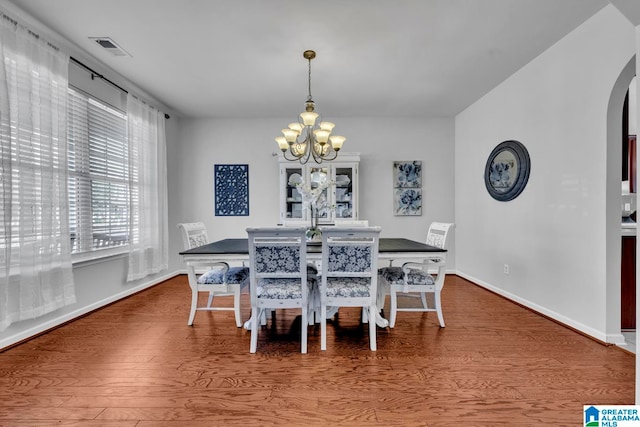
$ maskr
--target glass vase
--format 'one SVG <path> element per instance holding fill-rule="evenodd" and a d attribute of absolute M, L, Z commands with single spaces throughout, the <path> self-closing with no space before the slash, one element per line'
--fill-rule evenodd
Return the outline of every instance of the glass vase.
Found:
<path fill-rule="evenodd" d="M 307 242 L 318 242 L 322 240 L 322 234 L 320 228 L 318 227 L 318 223 L 317 210 L 310 204 L 311 222 L 310 226 L 305 233 Z"/>

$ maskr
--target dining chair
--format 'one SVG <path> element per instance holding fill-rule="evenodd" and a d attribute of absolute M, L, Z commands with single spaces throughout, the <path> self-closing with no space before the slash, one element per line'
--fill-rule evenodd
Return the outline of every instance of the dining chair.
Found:
<path fill-rule="evenodd" d="M 276 309 L 300 309 L 302 314 L 301 329 L 301 353 L 307 353 L 307 337 L 309 302 L 309 296 L 315 284 L 315 280 L 307 275 L 305 227 L 250 228 L 246 229 L 248 236 L 250 268 L 251 329 L 250 353 L 256 353 L 259 328 L 259 322 L 265 324 L 266 312 Z"/>
<path fill-rule="evenodd" d="M 237 328 L 242 326 L 240 306 L 240 296 L 242 289 L 248 284 L 249 270 L 246 266 L 237 266 L 231 267 L 227 262 L 200 262 L 190 261 L 187 265 L 188 280 L 191 291 L 191 306 L 187 325 L 192 326 L 197 311 L 234 311 Z M 185 249 L 192 249 L 209 243 L 205 225 L 201 222 L 195 223 L 181 223 L 177 225 L 181 231 Z M 214 296 L 230 296 L 234 297 L 233 307 L 213 306 Z M 199 306 L 199 296 L 200 292 L 208 292 L 207 305 Z"/>
<path fill-rule="evenodd" d="M 398 311 L 411 312 L 423 312 L 436 311 L 440 327 L 445 327 L 441 301 L 441 294 L 444 284 L 446 269 L 445 257 L 440 259 L 436 258 L 426 260 L 420 263 L 412 262 L 407 262 L 401 266 L 392 266 L 381 268 L 379 274 L 388 290 L 390 297 L 390 312 L 389 327 L 394 328 Z M 448 237 L 450 232 L 454 227 L 453 223 L 432 222 L 428 230 L 426 244 L 443 249 L 447 248 Z M 398 307 L 398 296 L 418 296 L 421 300 L 421 307 Z M 427 294 L 433 294 L 433 307 L 428 303 Z"/>
<path fill-rule="evenodd" d="M 333 224 L 337 227 L 368 227 L 369 225 L 368 220 L 357 220 L 350 218 L 336 218 Z M 332 318 L 337 312 L 338 314 L 339 307 L 330 307 L 327 312 L 327 318 Z M 367 316 L 365 308 L 363 309 L 363 316 Z"/>
<path fill-rule="evenodd" d="M 375 318 L 377 311 L 377 265 L 380 227 L 352 227 L 348 228 L 334 227 L 322 227 L 322 270 L 319 290 L 320 304 L 321 338 L 321 350 L 326 350 L 326 338 L 327 307 L 362 307 L 366 313 L 363 317 L 363 321 L 367 321 L 369 326 L 370 350 L 377 351 Z"/>

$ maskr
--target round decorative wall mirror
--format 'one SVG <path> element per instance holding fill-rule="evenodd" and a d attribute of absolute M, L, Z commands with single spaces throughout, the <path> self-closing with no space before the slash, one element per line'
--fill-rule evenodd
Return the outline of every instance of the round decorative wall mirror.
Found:
<path fill-rule="evenodd" d="M 524 189 L 528 181 L 530 170 L 530 160 L 528 152 L 524 145 L 518 141 L 510 140 L 501 143 L 492 151 L 486 163 L 484 177 L 486 189 L 492 197 L 499 201 L 509 201 L 515 199 Z"/>

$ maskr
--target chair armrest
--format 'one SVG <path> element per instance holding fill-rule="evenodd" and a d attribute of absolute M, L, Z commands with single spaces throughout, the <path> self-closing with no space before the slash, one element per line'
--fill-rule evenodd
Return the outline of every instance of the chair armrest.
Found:
<path fill-rule="evenodd" d="M 444 258 L 430 258 L 425 260 L 421 262 L 405 262 L 402 266 L 402 268 L 405 273 L 409 271 L 409 269 L 421 269 L 426 271 L 429 268 L 441 267 L 445 265 Z"/>
<path fill-rule="evenodd" d="M 446 272 L 446 264 L 443 258 L 424 259 L 424 262 L 407 262 L 403 264 L 402 268 L 404 276 L 404 284 L 408 283 L 407 277 L 411 269 L 416 269 L 424 271 L 427 274 L 431 274 L 435 280 L 435 284 L 438 289 L 442 289 Z M 431 270 L 431 273 L 428 271 Z"/>
<path fill-rule="evenodd" d="M 424 269 L 427 264 L 428 263 L 416 262 L 406 262 L 402 264 L 402 269 L 405 274 L 409 273 L 410 269 Z"/>
<path fill-rule="evenodd" d="M 226 274 L 230 267 L 228 263 L 226 262 L 218 261 L 220 262 L 214 262 L 206 263 L 212 268 L 219 268 L 223 269 L 224 273 Z"/>
<path fill-rule="evenodd" d="M 202 261 L 198 262 L 187 262 L 187 269 L 189 280 L 193 280 L 195 283 L 198 276 L 205 273 L 210 270 L 214 269 L 218 269 L 222 271 L 223 278 L 225 278 L 228 271 L 230 267 L 227 262 L 211 262 Z M 224 280 L 226 283 L 226 279 Z"/>

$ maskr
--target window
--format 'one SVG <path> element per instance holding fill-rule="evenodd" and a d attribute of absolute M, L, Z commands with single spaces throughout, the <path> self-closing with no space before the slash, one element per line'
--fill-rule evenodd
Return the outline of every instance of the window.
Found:
<path fill-rule="evenodd" d="M 68 124 L 69 198 L 69 219 L 71 238 L 71 252 L 76 254 L 129 244 L 129 227 L 130 219 L 129 196 L 130 186 L 126 114 L 77 89 L 69 87 Z"/>

